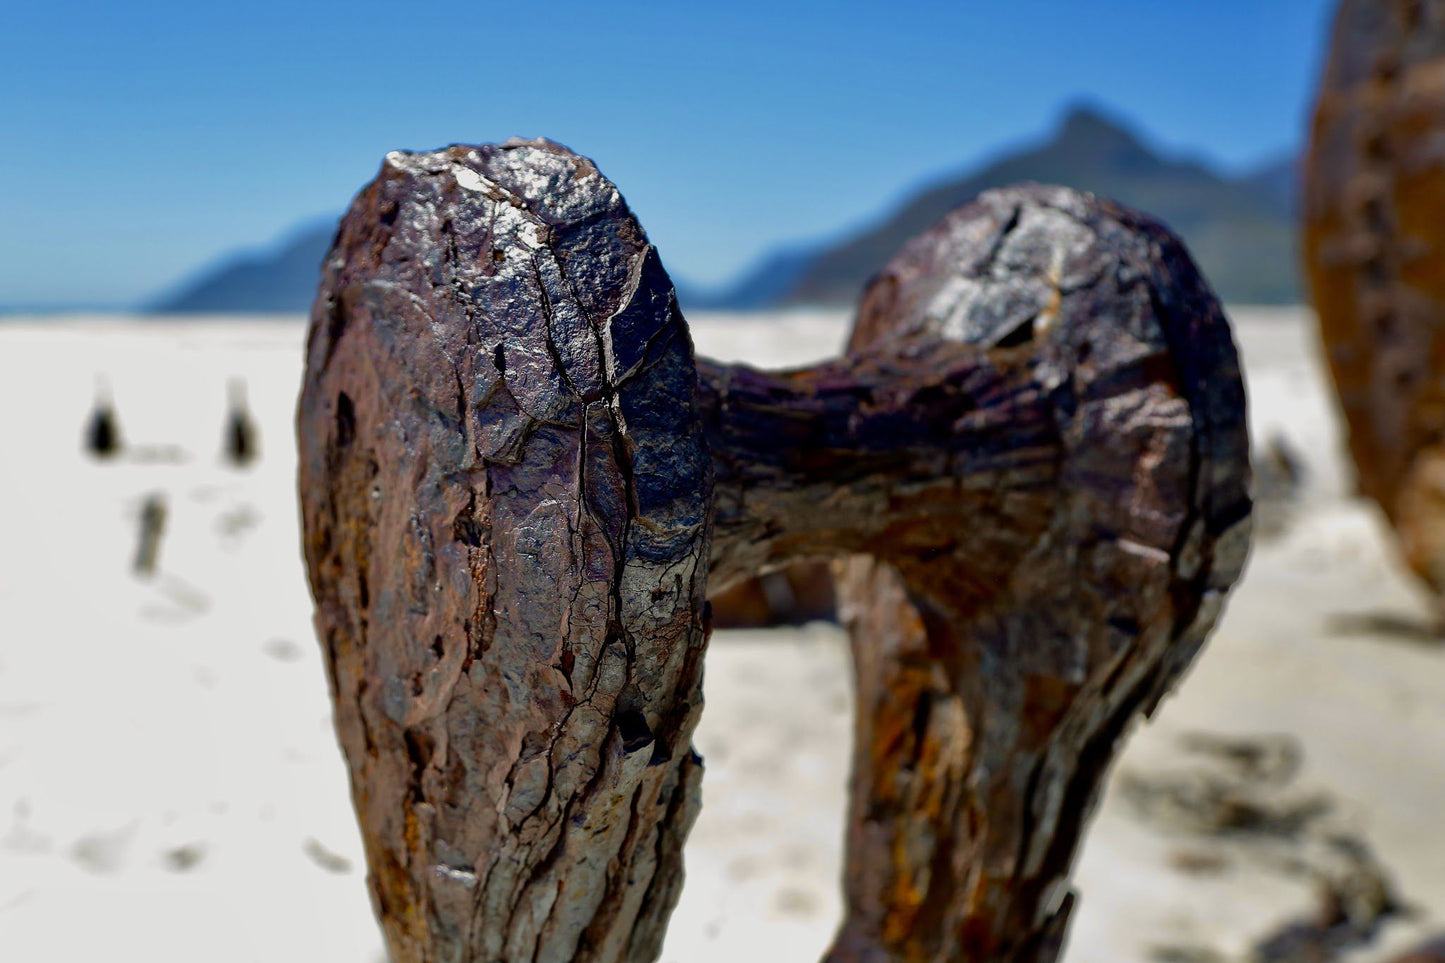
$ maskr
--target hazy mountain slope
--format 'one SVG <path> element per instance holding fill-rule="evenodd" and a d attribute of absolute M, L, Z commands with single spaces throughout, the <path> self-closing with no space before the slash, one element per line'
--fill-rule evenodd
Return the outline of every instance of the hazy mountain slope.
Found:
<path fill-rule="evenodd" d="M 1277 161 L 1242 179 L 1226 179 L 1198 162 L 1160 157 L 1120 124 L 1090 109 L 1075 109 L 1047 143 L 1000 157 L 980 171 L 938 184 L 917 193 L 881 221 L 844 240 L 783 248 L 765 254 L 731 283 L 705 288 L 678 278 L 679 298 L 685 309 L 745 310 L 804 304 L 852 305 L 866 280 L 910 238 L 938 221 L 946 212 L 990 188 L 1023 181 L 1059 183 L 1108 196 L 1155 215 L 1182 235 L 1221 297 L 1235 303 L 1287 303 L 1299 300 L 1294 214 L 1298 176 L 1293 159 Z M 326 222 L 298 232 L 274 251 L 226 259 L 154 302 L 152 311 L 181 313 L 232 312 L 301 312 L 308 309 L 336 225 Z"/>
<path fill-rule="evenodd" d="M 774 306 L 787 296 L 818 257 L 821 245 L 809 247 L 779 250 L 761 257 L 733 280 L 717 288 L 701 288 L 677 281 L 679 301 L 684 309 L 757 310 Z"/>
<path fill-rule="evenodd" d="M 1266 165 L 1238 182 L 1274 205 L 1278 211 L 1293 218 L 1298 211 L 1298 194 L 1300 187 L 1300 158 L 1293 155 L 1288 155 Z"/>
<path fill-rule="evenodd" d="M 823 251 L 783 299 L 789 303 L 851 304 L 867 279 L 910 238 L 938 221 L 945 213 L 987 189 L 1021 181 L 1056 183 L 1102 194 L 1155 215 L 1181 235 L 1219 293 L 1228 301 L 1272 303 L 1297 301 L 1299 291 L 1294 243 L 1295 228 L 1288 204 L 1279 201 L 1293 192 L 1288 184 L 1281 192 L 1278 169 L 1271 169 L 1263 179 L 1226 180 L 1197 162 L 1159 157 L 1122 126 L 1091 110 L 1079 109 L 1070 113 L 1052 140 L 1040 146 L 1003 157 L 981 171 L 922 191 L 882 222 Z"/>
<path fill-rule="evenodd" d="M 309 309 L 319 281 L 321 264 L 328 251 L 336 229 L 334 221 L 301 230 L 272 252 L 252 253 L 223 260 L 154 302 L 149 309 L 158 313 L 246 313 L 303 312 Z"/>

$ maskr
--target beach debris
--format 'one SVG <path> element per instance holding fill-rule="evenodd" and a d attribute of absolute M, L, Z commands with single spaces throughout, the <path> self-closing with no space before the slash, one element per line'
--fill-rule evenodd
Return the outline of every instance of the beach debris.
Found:
<path fill-rule="evenodd" d="M 224 536 L 228 538 L 237 538 L 259 525 L 262 519 L 260 511 L 254 506 L 248 503 L 241 503 L 222 513 L 217 517 L 215 525 L 217 530 Z"/>
<path fill-rule="evenodd" d="M 1317 907 L 1313 918 L 1289 922 L 1259 942 L 1254 949 L 1251 963 L 1308 963 L 1334 960 L 1373 941 L 1383 924 L 1404 911 L 1382 868 L 1361 840 L 1346 834 L 1327 839 L 1334 864 L 1315 868 Z"/>
<path fill-rule="evenodd" d="M 1445 19 L 1437 4 L 1408 0 L 1341 0 L 1336 13 L 1329 55 L 1319 86 L 1304 177 L 1303 244 L 1310 292 L 1345 421 L 1361 493 L 1378 503 L 1394 527 L 1407 564 L 1439 594 L 1445 595 L 1445 398 L 1439 388 L 1445 376 L 1445 108 L 1445 86 L 1437 81 L 1445 67 Z"/>
<path fill-rule="evenodd" d="M 1153 947 L 1149 950 L 1149 960 L 1153 963 L 1229 963 L 1228 957 L 1216 950 L 1206 946 L 1189 944 L 1172 944 Z"/>
<path fill-rule="evenodd" d="M 681 882 L 681 848 L 700 803 L 701 762 L 690 742 L 700 712 L 709 592 L 805 558 L 840 557 L 840 612 L 851 633 L 859 697 L 843 925 L 829 959 L 1056 960 L 1073 900 L 1067 879 L 1087 819 L 1122 732 L 1170 690 L 1204 642 L 1243 563 L 1249 533 L 1248 450 L 1241 380 L 1225 316 L 1176 237 L 1151 219 L 1090 195 L 1037 185 L 988 192 L 909 244 L 865 291 L 846 354 L 809 369 L 773 373 L 697 359 L 663 263 L 618 193 L 590 161 L 546 140 L 389 155 L 343 219 L 312 313 L 298 426 L 304 554 L 381 926 L 397 963 L 457 958 L 654 959 Z M 434 871 L 441 852 L 449 865 L 478 867 L 471 887 Z"/>
<path fill-rule="evenodd" d="M 234 467 L 241 468 L 247 467 L 259 457 L 258 430 L 246 404 L 245 382 L 234 378 L 228 385 L 228 411 L 225 425 L 223 450 L 226 458 Z"/>
<path fill-rule="evenodd" d="M 119 454 L 121 449 L 121 438 L 117 415 L 109 390 L 103 380 L 97 383 L 96 397 L 85 429 L 85 449 L 92 456 L 101 459 L 109 459 Z"/>
<path fill-rule="evenodd" d="M 205 851 L 204 845 L 199 843 L 193 843 L 175 847 L 166 851 L 163 855 L 163 860 L 167 868 L 175 872 L 186 872 L 196 867 L 204 857 Z"/>
<path fill-rule="evenodd" d="M 1251 457 L 1254 470 L 1252 494 L 1255 506 L 1256 531 L 1257 537 L 1273 537 L 1282 534 L 1287 530 L 1304 487 L 1307 471 L 1303 459 L 1283 434 L 1276 433 Z"/>
<path fill-rule="evenodd" d="M 286 662 L 294 662 L 300 660 L 302 656 L 301 648 L 293 641 L 283 638 L 274 638 L 265 642 L 264 650 L 267 655 L 279 661 Z"/>
<path fill-rule="evenodd" d="M 164 533 L 167 514 L 166 498 L 163 492 L 151 492 L 144 500 L 141 507 L 139 519 L 140 524 L 137 548 L 131 570 L 140 577 L 150 577 L 156 573 L 161 539 Z"/>
<path fill-rule="evenodd" d="M 88 871 L 99 874 L 113 873 L 121 868 L 137 825 L 133 823 L 115 831 L 90 833 L 80 838 L 72 847 L 71 854 L 74 861 Z"/>
<path fill-rule="evenodd" d="M 10 899 L 0 904 L 0 914 L 4 914 L 25 904 L 35 897 L 37 891 L 32 888 L 22 891 Z"/>
<path fill-rule="evenodd" d="M 1284 435 L 1276 433 L 1269 437 L 1268 441 L 1253 453 L 1252 460 L 1254 471 L 1252 492 L 1257 505 L 1262 500 L 1288 502 L 1297 498 L 1304 485 L 1307 473 L 1304 461 Z"/>
<path fill-rule="evenodd" d="M 308 838 L 303 845 L 303 851 L 315 864 L 330 873 L 341 874 L 349 873 L 352 866 L 351 861 L 327 848 L 314 838 Z"/>
<path fill-rule="evenodd" d="M 810 891 L 794 886 L 784 886 L 775 893 L 773 901 L 773 908 L 782 915 L 803 919 L 811 918 L 818 915 L 819 908 L 816 896 Z"/>
<path fill-rule="evenodd" d="M 1301 765 L 1303 754 L 1297 739 L 1288 735 L 1243 736 L 1188 732 L 1178 739 L 1183 759 L 1194 764 L 1177 770 L 1147 773 L 1128 771 L 1119 774 L 1119 790 L 1140 818 L 1167 831 L 1214 837 L 1236 833 L 1295 840 L 1333 808 L 1330 798 L 1324 794 L 1292 795 L 1288 790 Z"/>
<path fill-rule="evenodd" d="M 1327 920 L 1346 921 L 1358 928 L 1370 927 L 1391 916 L 1404 913 L 1407 909 L 1395 893 L 1388 873 L 1362 838 L 1352 833 L 1342 832 L 1325 836 L 1322 843 L 1326 852 L 1318 872 L 1322 882 L 1322 918 Z"/>
<path fill-rule="evenodd" d="M 157 582 L 157 594 L 168 604 L 147 606 L 141 613 L 149 620 L 174 624 L 185 622 L 204 614 L 210 607 L 211 600 L 202 590 L 174 574 L 167 574 Z M 208 672 L 198 669 L 196 675 L 197 681 L 209 688 L 215 681 Z"/>
<path fill-rule="evenodd" d="M 37 854 L 47 852 L 51 849 L 51 841 L 49 837 L 35 831 L 29 826 L 31 813 L 29 800 L 24 797 L 15 801 L 12 826 L 0 840 L 0 847 L 9 852 L 20 854 Z"/>
<path fill-rule="evenodd" d="M 189 460 L 189 454 L 182 446 L 173 444 L 135 444 L 127 448 L 128 461 L 137 464 L 156 464 L 173 465 L 182 464 Z"/>
<path fill-rule="evenodd" d="M 1362 636 L 1434 649 L 1445 646 L 1445 623 L 1438 618 L 1422 619 L 1417 614 L 1379 610 L 1375 611 L 1334 613 L 1325 621 L 1325 632 L 1335 636 Z"/>
<path fill-rule="evenodd" d="M 1226 768 L 1236 782 L 1248 784 L 1282 785 L 1289 782 L 1297 775 L 1303 759 L 1303 750 L 1297 738 L 1287 734 L 1238 736 L 1201 732 L 1188 732 L 1181 736 L 1179 742 L 1180 748 L 1185 752 L 1209 757 Z"/>
<path fill-rule="evenodd" d="M 1228 856 L 1220 852 L 1195 849 L 1175 849 L 1169 854 L 1168 861 L 1170 866 L 1182 873 L 1200 876 L 1209 876 L 1221 874 L 1230 868 L 1231 862 Z"/>
<path fill-rule="evenodd" d="M 1374 939 L 1383 923 L 1403 912 L 1388 875 L 1363 838 L 1330 822 L 1334 801 L 1326 793 L 1300 794 L 1291 787 L 1304 755 L 1296 739 L 1288 736 L 1248 736 L 1187 733 L 1179 740 L 1183 759 L 1192 763 L 1189 769 L 1160 773 L 1121 772 L 1118 788 L 1139 817 L 1167 834 L 1189 836 L 1201 842 L 1187 850 L 1174 850 L 1169 857 L 1170 866 L 1189 874 L 1216 872 L 1233 865 L 1305 880 L 1315 894 L 1316 910 L 1309 918 L 1287 921 L 1256 942 L 1248 958 L 1249 963 L 1304 963 L 1334 960 Z"/>
<path fill-rule="evenodd" d="M 1206 771 L 1150 776 L 1128 773 L 1121 776 L 1120 789 L 1140 818 L 1172 831 L 1214 836 L 1235 833 L 1294 838 L 1331 809 L 1330 799 L 1322 796 L 1280 800 L 1265 798 L 1234 781 Z"/>

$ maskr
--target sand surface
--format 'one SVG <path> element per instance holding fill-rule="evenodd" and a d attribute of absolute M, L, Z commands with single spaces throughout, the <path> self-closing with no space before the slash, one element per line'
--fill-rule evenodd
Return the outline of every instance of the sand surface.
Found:
<path fill-rule="evenodd" d="M 0 876 L 0 960 L 381 961 L 384 952 L 371 913 L 298 550 L 291 421 L 301 367 L 300 319 L 196 322 L 77 318 L 0 322 Z M 1305 481 L 1256 550 L 1217 634 L 1174 698 L 1129 738 L 1075 875 L 1081 895 L 1066 960 L 1082 963 L 1167 959 L 1242 960 L 1253 944 L 1316 907 L 1330 837 L 1366 847 L 1411 915 L 1394 917 L 1351 959 L 1370 960 L 1445 925 L 1445 660 L 1426 601 L 1399 571 L 1375 511 L 1354 499 L 1308 316 L 1303 311 L 1232 311 L 1246 364 L 1257 444 L 1279 435 L 1303 458 Z M 707 709 L 696 741 L 707 762 L 704 810 L 687 849 L 688 885 L 670 928 L 665 961 L 816 960 L 836 926 L 851 701 L 845 638 L 835 626 L 799 629 L 716 633 L 707 659 Z M 1142 810 L 1128 786 L 1210 769 L 1210 754 L 1184 750 L 1191 732 L 1278 742 L 1299 748 L 1298 771 L 1259 791 L 1266 807 L 1314 806 L 1303 829 L 1268 834 L 1202 832 Z M 839 315 L 700 316 L 691 322 L 701 353 L 766 365 L 799 363 L 833 354 L 846 329 Z M 228 379 L 242 378 L 262 435 L 260 463 L 238 471 L 219 458 Z M 113 393 L 128 454 L 104 465 L 83 457 L 79 443 L 99 376 Z M 143 499 L 162 492 L 169 510 L 157 574 L 141 579 L 130 573 Z"/>

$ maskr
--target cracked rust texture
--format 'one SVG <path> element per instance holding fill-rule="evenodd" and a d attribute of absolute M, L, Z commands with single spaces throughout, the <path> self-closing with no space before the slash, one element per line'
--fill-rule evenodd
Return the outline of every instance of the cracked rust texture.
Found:
<path fill-rule="evenodd" d="M 390 157 L 343 222 L 313 313 L 299 422 L 305 551 L 377 907 L 395 960 L 653 960 L 681 881 L 681 845 L 697 809 L 700 762 L 688 744 L 699 713 L 706 593 L 803 558 L 835 557 L 852 637 L 859 695 L 846 873 L 847 915 L 829 960 L 1055 960 L 1069 913 L 1069 867 L 1119 735 L 1169 689 L 1200 647 L 1243 563 L 1249 533 L 1243 391 L 1225 317 L 1178 241 L 1151 220 L 1083 194 L 1035 186 L 988 193 L 909 245 L 868 288 L 845 356 L 810 369 L 776 373 L 695 360 L 665 272 L 614 188 L 588 161 L 544 141 Z"/>
<path fill-rule="evenodd" d="M 932 542 L 908 542 L 847 561 L 840 587 L 845 621 L 852 631 L 858 706 L 846 878 L 846 919 L 830 960 L 1053 961 L 1059 955 L 1071 905 L 1067 876 L 1120 736 L 1173 686 L 1200 649 L 1243 565 L 1249 541 L 1248 445 L 1242 384 L 1227 320 L 1178 239 L 1149 218 L 1089 195 L 1057 188 L 1025 187 L 989 192 L 907 246 L 866 290 L 848 351 L 855 357 L 933 341 L 985 350 L 988 367 L 1024 382 L 1003 394 L 987 392 L 956 430 L 977 431 L 950 467 L 959 489 L 978 499 L 970 516 L 937 526 Z"/>
<path fill-rule="evenodd" d="M 1438 0 L 1344 0 L 1337 11 L 1330 53 L 1316 103 L 1303 197 L 1303 244 L 1310 291 L 1344 415 L 1361 493 L 1378 502 L 1396 530 L 1407 562 L 1441 596 L 1445 596 L 1445 3 Z"/>
<path fill-rule="evenodd" d="M 306 551 L 355 805 L 364 833 L 374 903 L 395 960 L 610 960 L 653 958 L 679 887 L 681 844 L 698 809 L 700 765 L 689 744 L 699 711 L 711 471 L 697 421 L 691 344 L 662 264 L 615 189 L 590 162 L 549 143 L 538 142 L 387 156 L 379 176 L 353 201 L 327 262 L 309 333 L 307 374 L 298 417 Z"/>

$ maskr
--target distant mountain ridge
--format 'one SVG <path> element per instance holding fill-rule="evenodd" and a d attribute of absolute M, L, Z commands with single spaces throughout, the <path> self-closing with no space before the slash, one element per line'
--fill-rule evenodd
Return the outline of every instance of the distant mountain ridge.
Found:
<path fill-rule="evenodd" d="M 1099 194 L 1152 214 L 1181 235 L 1218 294 L 1227 302 L 1269 304 L 1298 302 L 1301 290 L 1295 243 L 1298 176 L 1293 158 L 1281 159 L 1243 177 L 1228 178 L 1193 160 L 1165 157 L 1150 149 L 1128 126 L 1091 107 L 1078 107 L 1068 112 L 1052 137 L 1038 145 L 1006 153 L 976 172 L 938 182 L 913 193 L 889 215 L 842 239 L 781 249 L 765 254 L 731 283 L 706 289 L 678 279 L 679 298 L 685 309 L 755 310 L 787 306 L 853 304 L 865 283 L 905 242 L 984 190 L 1024 181 L 1060 184 Z M 329 223 L 300 230 L 273 252 L 227 258 L 155 301 L 150 309 L 164 313 L 250 312 L 301 312 L 308 311 L 336 225 Z"/>
<path fill-rule="evenodd" d="M 1276 165 L 1238 180 L 1224 178 L 1195 161 L 1160 158 L 1123 125 L 1088 107 L 1071 110 L 1053 137 L 1039 146 L 1006 155 L 973 174 L 947 181 L 916 194 L 885 220 L 821 251 L 783 297 L 782 304 L 852 304 L 863 284 L 909 239 L 933 225 L 951 210 L 989 189 L 1026 181 L 1059 184 L 1105 196 L 1154 215 L 1182 237 L 1221 298 L 1236 303 L 1290 303 L 1298 300 L 1300 292 L 1295 240 L 1293 165 Z"/>
<path fill-rule="evenodd" d="M 338 224 L 328 221 L 303 228 L 292 235 L 275 250 L 237 255 L 226 258 L 154 300 L 147 308 L 154 313 L 294 313 L 308 311 L 319 284 L 321 266 L 328 252 Z"/>
<path fill-rule="evenodd" d="M 811 266 L 818 254 L 816 246 L 779 250 L 765 255 L 733 280 L 715 288 L 698 288 L 686 282 L 677 282 L 679 303 L 686 309 L 748 311 L 765 309 L 775 306 L 785 298 Z"/>

